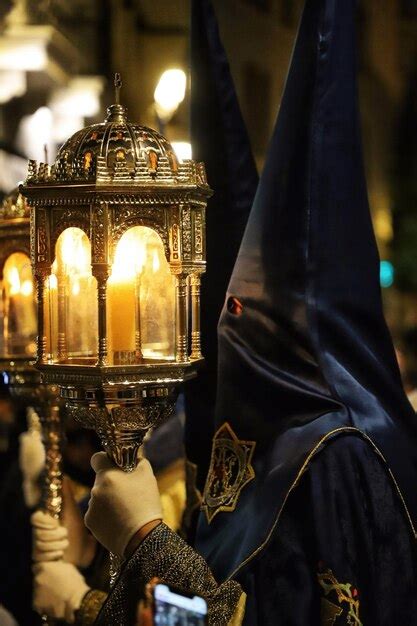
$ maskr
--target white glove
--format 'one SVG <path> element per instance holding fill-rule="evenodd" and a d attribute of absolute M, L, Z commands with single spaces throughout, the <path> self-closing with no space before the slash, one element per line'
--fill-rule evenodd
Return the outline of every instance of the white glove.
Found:
<path fill-rule="evenodd" d="M 41 615 L 45 614 L 51 618 L 64 620 L 68 623 L 74 623 L 75 619 L 75 613 L 80 607 L 84 596 L 90 589 L 86 583 L 84 578 L 78 571 L 74 565 L 60 561 L 41 563 L 33 565 L 34 579 L 34 588 L 33 605 L 35 610 Z"/>
<path fill-rule="evenodd" d="M 127 546 L 132 537 L 138 530 L 151 521 L 162 520 L 162 512 L 159 491 L 150 463 L 146 459 L 141 460 L 134 471 L 127 473 L 116 467 L 103 451 L 93 455 L 91 464 L 97 475 L 91 494 L 88 510 L 85 516 L 86 525 L 101 544 L 109 551 L 123 558 Z"/>
<path fill-rule="evenodd" d="M 30 508 L 36 506 L 39 501 L 41 493 L 38 481 L 45 464 L 45 452 L 40 433 L 36 431 L 28 431 L 21 434 L 19 438 L 19 465 L 23 475 L 23 494 L 26 505 Z"/>
<path fill-rule="evenodd" d="M 62 484 L 62 513 L 60 522 L 68 531 L 68 536 L 69 546 L 65 551 L 64 560 L 73 564 L 80 568 L 85 568 L 92 564 L 96 551 L 97 542 L 85 526 L 83 516 L 78 506 L 73 493 L 72 484 L 68 477 L 64 476 Z"/>
<path fill-rule="evenodd" d="M 54 561 L 63 559 L 64 553 L 67 549 L 69 545 L 67 529 L 61 525 L 59 521 L 43 511 L 36 511 L 31 517 L 31 522 L 33 529 L 33 552 L 32 557 L 35 562 Z"/>

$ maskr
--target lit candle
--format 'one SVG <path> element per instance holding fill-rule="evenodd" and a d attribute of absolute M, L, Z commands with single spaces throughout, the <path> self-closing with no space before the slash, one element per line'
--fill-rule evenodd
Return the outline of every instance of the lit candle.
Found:
<path fill-rule="evenodd" d="M 144 250 L 141 240 L 133 233 L 128 231 L 118 243 L 111 275 L 108 281 L 108 295 L 109 352 L 113 355 L 113 364 L 125 364 L 134 363 L 141 359 L 142 355 L 141 349 L 140 318 L 140 278 L 144 261 Z"/>
<path fill-rule="evenodd" d="M 110 331 L 110 348 L 114 355 L 114 364 L 120 364 L 124 362 L 134 360 L 133 354 L 135 350 L 135 308 L 136 304 L 135 283 L 131 278 L 113 277 L 109 278 L 108 287 L 108 308 Z"/>
<path fill-rule="evenodd" d="M 97 318 L 95 311 L 97 300 L 97 289 L 96 282 L 91 273 L 91 247 L 87 236 L 83 231 L 74 227 L 66 229 L 60 236 L 57 245 L 58 305 L 58 347 L 57 356 L 59 361 L 64 362 L 68 361 L 84 363 L 90 360 L 94 360 L 97 348 Z"/>

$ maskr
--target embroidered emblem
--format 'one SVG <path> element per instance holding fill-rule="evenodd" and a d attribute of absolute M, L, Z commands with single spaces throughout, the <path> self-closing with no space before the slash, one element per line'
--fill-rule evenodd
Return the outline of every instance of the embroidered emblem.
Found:
<path fill-rule="evenodd" d="M 338 619 L 346 610 L 346 618 L 344 622 L 349 626 L 363 626 L 359 616 L 360 604 L 358 591 L 349 583 L 339 583 L 331 570 L 328 569 L 318 573 L 318 581 L 324 592 L 321 608 L 322 626 L 332 626 L 338 623 Z M 330 596 L 332 600 L 337 601 L 338 605 L 331 601 L 327 596 Z"/>
<path fill-rule="evenodd" d="M 209 524 L 220 511 L 229 512 L 235 510 L 241 490 L 256 476 L 251 463 L 256 443 L 252 441 L 240 441 L 228 423 L 224 423 L 214 436 L 210 466 L 203 495 L 202 510 L 204 510 Z"/>
<path fill-rule="evenodd" d="M 337 617 L 338 617 L 343 613 L 343 609 L 342 609 L 333 603 L 323 597 L 321 600 L 321 626 L 334 626 L 336 622 Z"/>

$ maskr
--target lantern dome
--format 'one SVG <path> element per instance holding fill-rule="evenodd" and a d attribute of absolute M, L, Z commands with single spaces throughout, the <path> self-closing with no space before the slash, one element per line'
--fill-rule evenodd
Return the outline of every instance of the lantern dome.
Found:
<path fill-rule="evenodd" d="M 165 137 L 153 129 L 128 121 L 126 108 L 119 104 L 109 106 L 106 120 L 102 123 L 90 125 L 76 132 L 62 145 L 52 166 L 34 161 L 29 161 L 28 173 L 26 184 L 33 185 L 83 185 L 136 187 L 135 186 L 167 187 L 187 185 L 207 187 L 207 183 L 204 165 L 191 160 L 179 161 L 172 146 Z"/>
<path fill-rule="evenodd" d="M 59 151 L 53 169 L 57 181 L 74 180 L 96 180 L 97 172 L 112 177 L 118 172 L 124 174 L 129 178 L 142 177 L 148 179 L 149 175 L 160 178 L 174 178 L 178 172 L 178 160 L 171 145 L 166 138 L 156 131 L 146 127 L 131 123 L 127 119 L 126 110 L 122 105 L 114 104 L 109 107 L 107 117 L 104 123 L 91 125 L 77 132 L 66 141 Z"/>
<path fill-rule="evenodd" d="M 62 199 L 62 187 L 66 187 L 68 192 L 73 195 L 96 190 L 108 194 L 128 189 L 132 193 L 153 192 L 161 193 L 174 191 L 180 192 L 203 188 L 206 194 L 211 195 L 207 182 L 204 164 L 191 160 L 178 160 L 171 143 L 162 135 L 153 129 L 128 121 L 126 108 L 120 104 L 120 89 L 122 84 L 120 74 L 115 74 L 115 103 L 108 108 L 105 122 L 88 126 L 76 132 L 62 145 L 53 164 L 44 163 L 33 160 L 29 161 L 27 177 L 23 187 L 33 189 L 39 186 L 46 190 L 46 195 L 57 194 L 56 200 L 59 204 Z M 43 194 L 42 190 L 38 189 L 38 194 Z"/>

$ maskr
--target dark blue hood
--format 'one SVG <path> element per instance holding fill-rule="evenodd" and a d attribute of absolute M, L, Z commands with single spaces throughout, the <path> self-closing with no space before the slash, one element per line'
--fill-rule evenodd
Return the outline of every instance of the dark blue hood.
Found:
<path fill-rule="evenodd" d="M 227 289 L 258 183 L 258 176 L 246 128 L 240 110 L 226 54 L 220 38 L 216 17 L 210 0 L 192 0 L 191 49 L 191 132 L 194 158 L 205 163 L 209 182 L 215 193 L 207 207 L 207 273 L 203 276 L 201 302 L 202 348 L 205 363 L 197 378 L 186 386 L 186 440 L 187 458 L 198 466 L 199 488 L 204 485 L 210 454 L 211 441 L 214 431 L 214 418 L 217 378 L 217 326 Z"/>
<path fill-rule="evenodd" d="M 379 282 L 379 259 L 369 211 L 362 153 L 356 80 L 354 0 L 307 0 L 277 121 L 266 162 L 228 290 L 228 296 L 219 325 L 219 382 L 216 415 L 217 428 L 227 422 L 240 440 L 257 442 L 253 456 L 254 478 L 242 488 L 235 511 L 219 513 L 209 522 L 203 514 L 200 518 L 198 544 L 218 578 L 225 579 L 257 553 L 267 539 L 302 468 L 315 446 L 341 428 L 359 429 L 382 452 L 402 492 L 412 520 L 417 522 L 417 444 L 415 415 L 404 394 L 392 343 L 383 315 Z M 241 312 L 229 304 L 237 297 L 243 307 Z"/>

